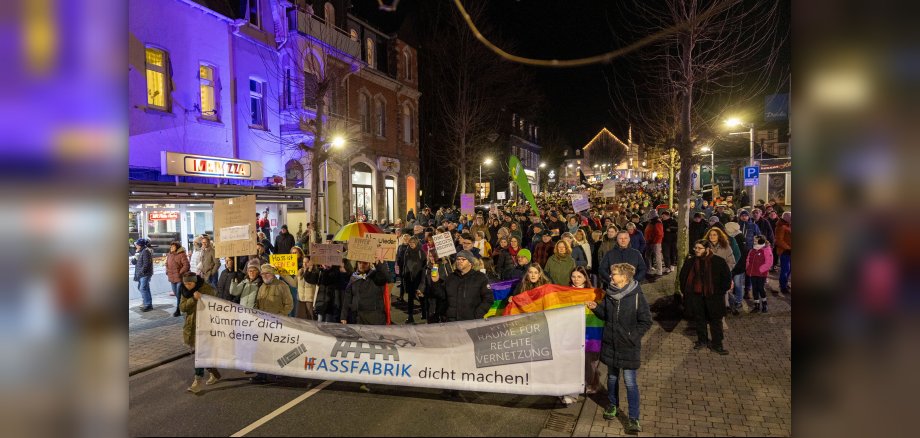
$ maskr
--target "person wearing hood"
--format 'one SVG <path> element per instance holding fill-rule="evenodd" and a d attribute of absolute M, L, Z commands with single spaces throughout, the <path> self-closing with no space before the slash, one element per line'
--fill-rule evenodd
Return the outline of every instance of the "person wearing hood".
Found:
<path fill-rule="evenodd" d="M 202 295 L 216 296 L 215 290 L 202 278 L 197 275 L 193 272 L 186 272 L 182 278 L 182 284 L 179 289 L 181 296 L 180 308 L 186 315 L 185 322 L 183 328 L 183 339 L 186 345 L 194 351 L 196 326 L 197 305 Z M 192 383 L 187 389 L 188 392 L 197 393 L 200 389 L 200 382 L 204 375 L 204 368 L 195 368 L 195 376 Z M 208 368 L 209 378 L 205 384 L 210 385 L 214 384 L 222 377 L 216 368 Z"/>
<path fill-rule="evenodd" d="M 387 324 L 384 296 L 384 286 L 392 280 L 386 264 L 378 258 L 373 263 L 362 261 L 357 261 L 357 268 L 352 275 L 349 283 L 344 292 L 340 317 L 341 324 L 348 324 L 350 314 L 354 315 L 354 322 L 358 324 L 377 325 L 383 325 Z"/>
<path fill-rule="evenodd" d="M 760 312 L 767 313 L 767 299 L 765 289 L 766 280 L 773 263 L 773 253 L 765 236 L 759 235 L 755 237 L 753 247 L 748 254 L 746 258 L 746 273 L 750 277 L 752 286 L 754 301 L 754 306 L 751 311 L 753 313 Z"/>
<path fill-rule="evenodd" d="M 697 350 L 709 346 L 711 350 L 721 355 L 727 355 L 728 351 L 723 348 L 723 332 L 722 319 L 725 315 L 725 294 L 732 286 L 731 270 L 723 257 L 713 254 L 711 241 L 702 239 L 695 242 L 691 247 L 692 251 L 683 264 L 679 274 L 679 285 L 685 304 L 693 315 L 698 339 L 693 347 Z M 712 343 L 708 342 L 710 330 L 712 334 Z"/>
<path fill-rule="evenodd" d="M 185 250 L 179 241 L 174 241 L 170 243 L 170 249 L 167 255 L 166 266 L 167 277 L 172 287 L 172 291 L 176 298 L 176 309 L 172 316 L 177 317 L 181 315 L 179 307 L 181 302 L 181 296 L 179 292 L 179 288 L 182 282 L 182 276 L 186 273 L 190 271 L 190 264 L 188 256 Z"/>
<path fill-rule="evenodd" d="M 725 224 L 726 233 L 729 239 L 733 240 L 739 251 L 739 256 L 738 261 L 732 269 L 733 290 L 729 296 L 729 306 L 733 315 L 738 316 L 743 309 L 744 305 L 745 270 L 747 255 L 750 250 L 743 233 L 739 224 L 735 222 L 729 222 Z"/>
<path fill-rule="evenodd" d="M 586 305 L 597 317 L 605 322 L 602 337 L 601 360 L 608 368 L 608 398 L 611 404 L 604 410 L 603 417 L 609 420 L 616 418 L 619 406 L 619 376 L 622 369 L 626 388 L 628 405 L 628 423 L 626 428 L 629 433 L 637 433 L 642 430 L 639 423 L 640 411 L 640 397 L 637 379 L 637 372 L 641 364 L 641 340 L 652 326 L 652 320 L 649 305 L 635 277 L 635 267 L 627 263 L 618 263 L 610 267 L 611 282 L 607 288 L 602 302 L 587 301 Z"/>
<path fill-rule="evenodd" d="M 780 268 L 779 282 L 781 294 L 789 294 L 789 278 L 791 275 L 791 212 L 783 212 L 781 219 L 777 222 L 775 238 L 777 251 L 780 259 Z"/>
<path fill-rule="evenodd" d="M 152 301 L 152 297 L 150 289 L 150 283 L 153 273 L 153 253 L 149 246 L 149 239 L 141 238 L 135 241 L 136 255 L 131 259 L 131 263 L 135 266 L 134 279 L 138 284 L 138 288 L 141 294 L 142 300 L 142 306 L 140 310 L 146 312 L 153 310 Z"/>
<path fill-rule="evenodd" d="M 247 263 L 245 272 L 246 276 L 242 280 L 232 279 L 230 287 L 230 294 L 235 297 L 238 297 L 238 302 L 244 307 L 251 308 L 255 308 L 258 292 L 263 283 L 260 274 L 260 269 L 261 265 L 258 259 L 252 259 Z"/>

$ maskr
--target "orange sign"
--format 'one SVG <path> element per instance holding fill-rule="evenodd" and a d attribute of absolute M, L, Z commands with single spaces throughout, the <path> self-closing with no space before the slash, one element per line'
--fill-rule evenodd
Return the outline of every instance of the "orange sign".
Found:
<path fill-rule="evenodd" d="M 179 212 L 175 211 L 160 211 L 156 212 L 152 212 L 148 213 L 148 221 L 156 221 L 177 220 L 179 217 Z"/>

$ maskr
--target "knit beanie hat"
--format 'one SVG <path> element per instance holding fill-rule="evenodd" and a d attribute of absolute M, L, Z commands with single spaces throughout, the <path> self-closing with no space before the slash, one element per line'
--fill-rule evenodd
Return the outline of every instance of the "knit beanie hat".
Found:
<path fill-rule="evenodd" d="M 261 265 L 260 272 L 263 274 L 268 274 L 277 275 L 277 270 L 271 265 L 267 263 Z"/>
<path fill-rule="evenodd" d="M 712 224 L 710 225 L 715 224 L 720 222 L 719 217 L 714 215 L 709 218 L 709 223 Z"/>
<path fill-rule="evenodd" d="M 476 258 L 472 252 L 467 250 L 460 250 L 456 255 L 457 258 L 464 258 L 468 261 L 473 263 L 476 259 Z"/>
<path fill-rule="evenodd" d="M 530 250 L 526 249 L 522 249 L 518 251 L 517 256 L 518 257 L 525 257 L 528 261 L 529 262 L 532 258 L 532 256 Z"/>
<path fill-rule="evenodd" d="M 246 266 L 246 270 L 253 269 L 260 270 L 260 261 L 257 259 L 253 259 L 249 260 Z"/>

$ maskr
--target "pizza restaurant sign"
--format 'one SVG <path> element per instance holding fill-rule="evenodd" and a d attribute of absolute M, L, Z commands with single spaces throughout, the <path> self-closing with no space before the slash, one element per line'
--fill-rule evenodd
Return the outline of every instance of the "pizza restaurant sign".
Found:
<path fill-rule="evenodd" d="M 177 153 L 164 151 L 161 155 L 161 173 L 168 175 L 209 177 L 255 180 L 260 180 L 263 176 L 262 166 L 261 162 L 208 156 Z"/>

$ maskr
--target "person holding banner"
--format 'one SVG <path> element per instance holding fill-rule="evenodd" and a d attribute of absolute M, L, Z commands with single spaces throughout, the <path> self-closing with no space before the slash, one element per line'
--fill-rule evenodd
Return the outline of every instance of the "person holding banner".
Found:
<path fill-rule="evenodd" d="M 239 304 L 248 308 L 255 308 L 258 291 L 262 284 L 262 280 L 260 274 L 260 267 L 261 265 L 257 259 L 253 259 L 248 262 L 246 266 L 246 277 L 241 280 L 231 280 L 230 291 L 231 296 L 238 297 Z"/>
<path fill-rule="evenodd" d="M 182 278 L 182 284 L 180 287 L 181 300 L 180 307 L 182 311 L 186 316 L 185 322 L 183 328 L 183 339 L 186 345 L 194 351 L 195 346 L 196 316 L 197 305 L 202 295 L 216 296 L 216 292 L 204 279 L 193 272 L 186 272 Z M 204 374 L 204 368 L 195 368 L 195 372 L 193 382 L 187 389 L 188 392 L 197 393 L 200 389 L 200 384 Z M 220 380 L 221 376 L 216 368 L 208 368 L 209 378 L 205 385 L 211 385 Z"/>
<path fill-rule="evenodd" d="M 601 303 L 590 301 L 585 303 L 599 319 L 605 321 L 602 338 L 601 359 L 608 368 L 608 398 L 611 404 L 603 413 L 604 419 L 611 420 L 617 417 L 619 402 L 619 376 L 622 369 L 627 392 L 629 421 L 626 430 L 632 434 L 642 431 L 639 422 L 640 410 L 640 397 L 637 379 L 641 361 L 641 339 L 652 326 L 652 319 L 648 303 L 635 278 L 635 268 L 629 263 L 618 263 L 610 267 L 611 282 Z"/>
<path fill-rule="evenodd" d="M 348 324 L 350 314 L 354 314 L 354 322 L 358 324 L 375 325 L 385 325 L 387 322 L 384 286 L 392 280 L 386 263 L 377 258 L 373 264 L 363 261 L 357 261 L 357 270 L 353 273 L 350 281 L 344 292 L 340 317 L 341 324 Z"/>
<path fill-rule="evenodd" d="M 552 284 L 552 281 L 548 278 L 540 265 L 536 263 L 531 263 L 526 266 L 526 273 L 521 277 L 521 281 L 511 294 L 513 296 L 547 284 Z"/>
<path fill-rule="evenodd" d="M 600 352 L 585 351 L 585 367 L 586 365 L 585 380 L 586 394 L 595 394 L 598 390 L 600 386 L 600 374 L 598 366 L 600 359 Z M 578 288 L 594 288 L 589 277 L 589 271 L 584 267 L 578 266 L 571 274 L 570 286 Z"/>
<path fill-rule="evenodd" d="M 276 268 L 269 264 L 262 264 L 260 270 L 262 284 L 258 291 L 256 299 L 255 308 L 270 313 L 277 315 L 289 315 L 294 306 L 292 296 L 289 289 L 285 283 L 278 281 L 276 276 L 278 272 Z"/>
<path fill-rule="evenodd" d="M 322 265 L 319 270 L 315 272 L 316 278 L 317 290 L 314 303 L 315 307 L 314 310 L 317 316 L 317 320 L 323 322 L 330 322 L 337 321 L 340 315 L 342 297 L 344 286 L 350 276 L 344 265 L 340 263 L 336 265 Z"/>
<path fill-rule="evenodd" d="M 448 322 L 481 319 L 489 310 L 494 299 L 492 292 L 488 288 L 488 278 L 484 273 L 474 270 L 473 265 L 476 258 L 470 251 L 462 250 L 456 254 L 456 271 L 445 280 L 443 292 L 435 289 L 435 293 L 443 293 L 442 299 L 446 299 L 446 318 Z"/>

